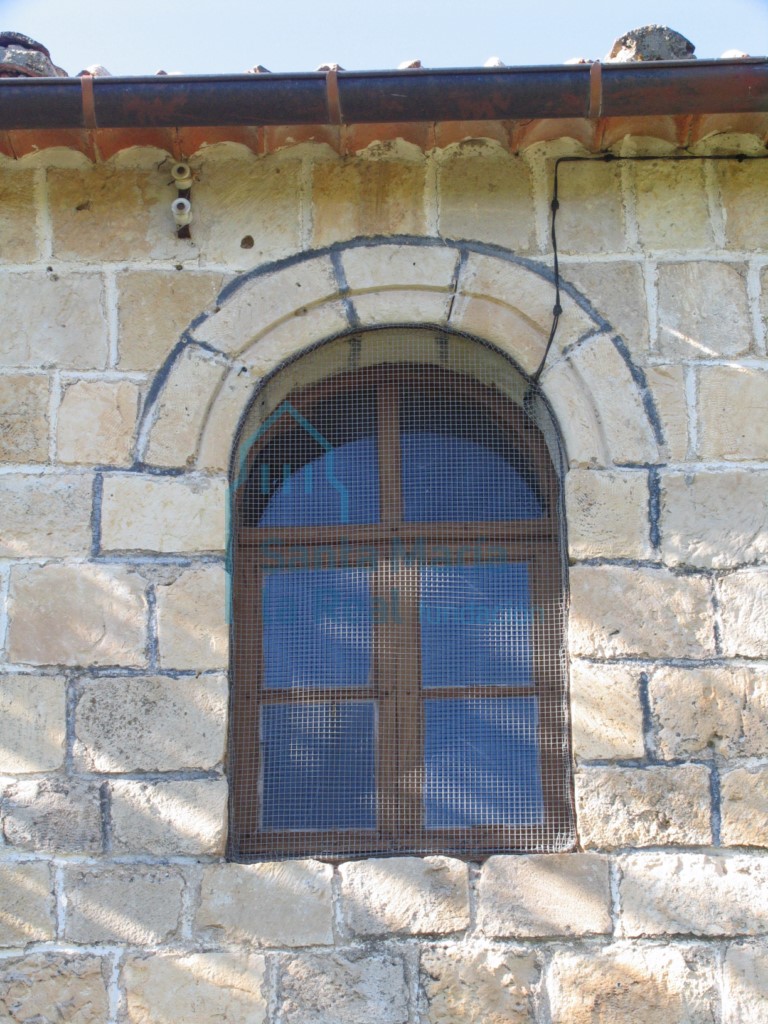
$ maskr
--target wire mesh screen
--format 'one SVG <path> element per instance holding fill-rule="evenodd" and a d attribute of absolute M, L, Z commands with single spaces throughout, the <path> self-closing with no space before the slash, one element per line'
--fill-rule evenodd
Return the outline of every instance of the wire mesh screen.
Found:
<path fill-rule="evenodd" d="M 441 852 L 473 857 L 509 850 L 561 850 L 573 845 L 564 646 L 565 579 L 556 433 L 542 398 L 534 396 L 521 374 L 500 354 L 464 337 L 419 328 L 368 332 L 322 345 L 279 371 L 259 392 L 243 428 L 234 464 L 231 553 L 233 646 L 230 763 L 231 797 L 230 856 L 236 859 Z"/>

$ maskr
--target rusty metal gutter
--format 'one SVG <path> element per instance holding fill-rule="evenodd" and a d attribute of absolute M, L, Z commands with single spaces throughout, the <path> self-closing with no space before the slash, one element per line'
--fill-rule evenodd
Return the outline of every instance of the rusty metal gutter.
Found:
<path fill-rule="evenodd" d="M 725 60 L 462 69 L 205 76 L 167 76 L 108 78 L 10 78 L 0 80 L 0 131 L 115 128 L 180 128 L 225 125 L 260 126 L 326 124 L 371 124 L 416 122 L 551 119 L 768 112 L 768 58 Z"/>

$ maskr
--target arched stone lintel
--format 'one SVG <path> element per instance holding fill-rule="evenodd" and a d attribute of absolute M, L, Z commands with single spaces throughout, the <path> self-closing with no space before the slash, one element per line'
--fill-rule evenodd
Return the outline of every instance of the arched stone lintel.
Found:
<path fill-rule="evenodd" d="M 135 460 L 165 467 L 220 472 L 226 468 L 238 423 L 259 380 L 308 347 L 351 330 L 394 324 L 445 327 L 486 340 L 506 352 L 526 373 L 533 374 L 543 358 L 550 329 L 555 295 L 551 268 L 495 246 L 421 238 L 363 239 L 295 256 L 245 273 L 222 289 L 214 311 L 195 318 L 156 376 L 145 408 Z M 541 383 L 563 432 L 571 464 L 602 466 L 657 461 L 659 444 L 663 443 L 658 415 L 641 368 L 634 363 L 627 347 L 584 296 L 568 283 L 561 282 L 562 315 Z M 191 366 L 197 367 L 194 390 L 178 386 Z M 175 406 L 184 401 L 184 415 Z M 180 438 L 179 422 L 186 426 Z"/>

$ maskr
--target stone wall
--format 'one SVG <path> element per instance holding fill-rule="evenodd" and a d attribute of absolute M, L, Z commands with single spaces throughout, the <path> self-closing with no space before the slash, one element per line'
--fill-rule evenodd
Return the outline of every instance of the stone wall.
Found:
<path fill-rule="evenodd" d="M 0 165 L 0 311 L 0 517 L 0 1020 L 71 1024 L 363 1024 L 587 1024 L 755 1024 L 767 1021 L 768 986 L 768 429 L 766 425 L 767 161 L 669 161 L 670 146 L 629 140 L 621 152 L 658 156 L 654 161 L 561 164 L 559 221 L 564 316 L 542 383 L 560 422 L 569 460 L 566 490 L 571 570 L 571 693 L 579 850 L 565 855 L 494 856 L 481 865 L 442 858 L 242 865 L 225 863 L 227 664 L 224 558 L 227 467 L 237 423 L 258 381 L 289 355 L 351 327 L 396 323 L 443 324 L 496 343 L 531 373 L 543 355 L 554 298 L 548 216 L 554 159 L 575 149 L 555 142 L 514 155 L 493 141 L 469 141 L 426 151 L 407 143 L 376 144 L 343 159 L 324 145 L 302 144 L 262 158 L 222 145 L 194 158 L 192 241 L 177 240 L 168 208 L 175 195 L 164 153 L 134 149 L 100 165 L 56 150 Z M 711 153 L 764 153 L 753 137 L 714 139 Z"/>

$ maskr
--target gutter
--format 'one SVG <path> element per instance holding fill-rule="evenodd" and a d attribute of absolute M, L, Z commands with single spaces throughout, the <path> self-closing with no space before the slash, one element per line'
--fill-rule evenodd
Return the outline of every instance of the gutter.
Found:
<path fill-rule="evenodd" d="M 44 78 L 8 78 L 0 80 L 0 131 L 76 129 L 180 128 L 218 126 L 334 125 L 450 121 L 521 120 L 768 112 L 768 58 L 744 58 L 736 60 L 694 60 L 500 68 L 416 69 L 389 71 L 331 71 L 322 73 L 195 76 Z"/>

